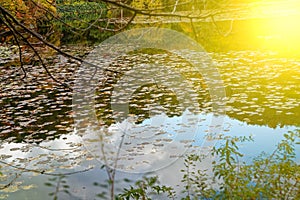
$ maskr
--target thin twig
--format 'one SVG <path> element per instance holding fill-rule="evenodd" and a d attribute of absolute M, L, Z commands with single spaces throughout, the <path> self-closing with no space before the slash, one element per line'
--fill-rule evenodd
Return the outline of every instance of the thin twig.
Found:
<path fill-rule="evenodd" d="M 217 31 L 219 34 L 220 35 L 224 37 L 226 37 L 231 33 L 233 28 L 233 24 L 234 20 L 232 18 L 229 29 L 224 33 L 222 33 L 216 22 L 214 18 L 214 16 L 210 16 L 213 23 L 217 30 Z"/>
<path fill-rule="evenodd" d="M 35 31 L 31 30 L 25 26 L 25 25 L 21 23 L 13 16 L 3 7 L 0 4 L 0 11 L 10 17 L 11 21 L 12 19 L 14 23 L 24 29 L 25 31 L 39 40 L 47 46 L 56 51 L 60 54 L 66 57 L 73 59 L 82 63 L 84 63 L 92 66 L 96 68 L 100 68 L 98 66 L 92 63 L 90 63 L 78 57 L 72 55 L 63 51 L 54 45 L 50 43 L 44 39 L 37 33 Z M 108 69 L 103 69 L 104 71 L 108 71 L 116 73 L 120 73 L 120 72 Z"/>
<path fill-rule="evenodd" d="M 12 22 L 10 22 L 5 13 L 2 12 L 4 17 L 9 25 L 12 27 L 13 31 L 17 33 L 23 40 L 33 51 L 34 53 L 38 58 L 41 63 L 42 66 L 50 78 L 59 84 L 70 89 L 71 89 L 67 84 L 63 83 L 54 77 L 48 69 L 40 55 L 35 48 L 20 32 L 16 31 L 15 27 L 12 24 Z"/>
<path fill-rule="evenodd" d="M 24 68 L 23 58 L 22 54 L 22 50 L 17 36 L 15 32 L 15 29 L 8 24 L 6 22 L 2 21 L 4 25 L 8 28 L 13 35 L 14 39 L 17 44 L 19 52 L 19 57 L 20 65 L 21 69 L 24 74 L 22 78 L 21 79 L 22 81 L 25 77 L 26 79 L 26 70 Z"/>
<path fill-rule="evenodd" d="M 196 41 L 198 41 L 198 35 L 194 26 L 193 20 L 194 19 L 190 18 L 190 22 L 194 35 Z"/>
<path fill-rule="evenodd" d="M 19 167 L 9 163 L 5 162 L 1 160 L 0 159 L 0 163 L 4 164 L 5 165 L 22 171 L 27 172 L 32 172 L 45 175 L 54 176 L 64 176 L 76 174 L 86 172 L 92 169 L 94 168 L 92 167 L 91 167 L 81 170 L 73 172 L 61 173 L 51 173 L 45 172 L 45 170 L 30 169 L 23 167 Z"/>
<path fill-rule="evenodd" d="M 20 175 L 21 174 L 16 174 L 14 178 L 7 184 L 5 185 L 0 187 L 0 190 L 3 190 L 11 186 L 17 179 Z"/>
<path fill-rule="evenodd" d="M 173 13 L 165 12 L 154 12 L 150 10 L 145 10 L 139 9 L 123 3 L 112 0 L 102 0 L 100 1 L 104 2 L 123 8 L 128 9 L 128 10 L 136 12 L 138 14 L 152 16 L 170 17 L 174 17 L 191 19 L 204 19 L 217 14 L 225 13 L 225 11 L 215 10 L 209 13 L 199 14 L 198 15 L 186 14 Z"/>

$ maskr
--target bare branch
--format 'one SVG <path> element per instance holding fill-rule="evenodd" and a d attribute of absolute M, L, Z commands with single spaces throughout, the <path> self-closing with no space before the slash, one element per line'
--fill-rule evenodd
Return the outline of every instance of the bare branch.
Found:
<path fill-rule="evenodd" d="M 21 28 L 32 36 L 33 36 L 47 46 L 56 51 L 62 55 L 69 58 L 73 59 L 82 63 L 85 63 L 90 65 L 95 68 L 95 70 L 100 66 L 87 62 L 80 58 L 67 53 L 44 39 L 44 38 L 34 31 L 29 29 L 25 25 L 21 23 L 11 14 L 5 8 L 0 5 L 0 10 L 7 21 L 18 35 L 22 38 L 33 51 L 40 61 L 43 67 L 46 71 L 49 76 L 56 82 L 71 90 L 73 90 L 66 84 L 61 82 L 52 76 L 52 75 L 48 70 L 42 59 L 40 55 L 37 51 L 27 39 L 20 32 L 20 31 L 15 30 L 14 25 L 12 25 L 12 22 L 21 27 Z M 116 71 L 108 69 L 103 69 L 103 70 L 112 72 L 117 73 L 121 73 Z M 10 21 L 11 19 L 12 21 L 11 23 Z"/>
<path fill-rule="evenodd" d="M 19 56 L 20 66 L 23 73 L 24 74 L 22 78 L 21 79 L 22 81 L 25 77 L 26 79 L 26 70 L 24 68 L 24 64 L 23 60 L 22 51 L 18 38 L 15 31 L 14 31 L 13 27 L 12 27 L 8 24 L 6 22 L 2 21 L 2 22 L 9 30 L 9 32 L 11 32 L 13 36 L 15 41 L 17 44 L 19 52 Z"/>
<path fill-rule="evenodd" d="M 147 16 L 151 16 L 170 17 L 182 18 L 193 19 L 204 19 L 213 16 L 217 14 L 225 13 L 225 11 L 215 10 L 212 11 L 208 13 L 204 13 L 195 15 L 191 14 L 193 13 L 187 14 L 172 13 L 166 12 L 154 12 L 150 10 L 144 10 L 133 7 L 123 3 L 112 0 L 102 0 L 100 1 L 105 2 L 122 8 L 127 9 L 136 13 L 139 14 Z"/>
<path fill-rule="evenodd" d="M 14 26 L 13 26 L 11 21 L 7 18 L 7 14 L 2 10 L 1 10 L 4 17 L 6 21 L 9 25 L 9 27 L 11 27 L 13 31 L 14 32 L 18 34 L 28 46 L 32 49 L 34 53 L 38 58 L 41 63 L 42 67 L 44 68 L 46 72 L 50 77 L 53 80 L 63 86 L 68 87 L 70 87 L 61 82 L 54 77 L 50 72 L 43 61 L 43 60 L 40 55 L 35 48 L 27 39 L 27 38 L 24 37 L 24 35 L 17 31 Z M 21 63 L 23 63 L 22 61 Z"/>

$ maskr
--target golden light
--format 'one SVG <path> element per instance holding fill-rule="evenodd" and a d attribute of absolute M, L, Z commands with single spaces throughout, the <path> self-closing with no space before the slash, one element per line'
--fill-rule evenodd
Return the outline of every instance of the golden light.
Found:
<path fill-rule="evenodd" d="M 291 51 L 300 50 L 300 1 L 296 0 L 279 0 L 275 1 L 261 1 L 253 8 L 252 15 L 265 20 L 255 26 L 253 31 L 257 33 L 264 43 L 266 47 L 273 49 L 285 51 L 289 52 Z"/>

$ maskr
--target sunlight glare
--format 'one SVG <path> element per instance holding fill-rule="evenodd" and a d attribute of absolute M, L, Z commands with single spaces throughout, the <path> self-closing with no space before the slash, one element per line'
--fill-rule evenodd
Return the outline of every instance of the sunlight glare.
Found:
<path fill-rule="evenodd" d="M 293 51 L 297 48 L 299 51 L 300 42 L 299 38 L 300 34 L 300 23 L 299 25 L 300 17 L 300 2 L 293 0 L 282 0 L 278 1 L 271 1 L 267 3 L 263 1 L 255 7 L 253 14 L 261 18 L 266 19 L 261 23 L 257 24 L 257 25 L 253 31 L 256 32 L 263 41 L 266 47 L 273 49 L 285 51 Z"/>

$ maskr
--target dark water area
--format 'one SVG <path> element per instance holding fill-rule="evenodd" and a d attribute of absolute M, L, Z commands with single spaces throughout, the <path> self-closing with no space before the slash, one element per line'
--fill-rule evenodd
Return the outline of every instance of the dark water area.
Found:
<path fill-rule="evenodd" d="M 219 53 L 211 54 L 223 80 L 226 93 L 226 114 L 230 117 L 252 125 L 268 126 L 272 128 L 288 126 L 299 126 L 300 122 L 299 110 L 300 60 L 288 58 L 273 58 L 273 53 L 267 52 L 241 51 L 243 52 L 230 52 L 225 54 Z M 2 139 L 10 138 L 14 141 L 22 142 L 24 138 L 30 137 L 29 141 L 34 142 L 55 137 L 72 131 L 72 92 L 71 92 L 55 83 L 46 75 L 41 67 L 27 65 L 28 77 L 23 80 L 20 79 L 20 73 L 17 66 L 0 68 L 2 76 L 5 80 L 1 85 L 1 116 L 0 127 Z M 139 116 L 139 124 L 149 117 L 145 100 L 151 100 L 150 104 L 160 104 L 166 107 L 170 117 L 182 115 L 176 107 L 178 103 L 172 91 L 165 88 L 156 88 L 155 84 L 144 86 L 136 91 L 130 106 L 130 112 Z M 170 55 L 151 55 L 141 54 L 125 58 L 121 58 L 112 65 L 111 69 L 123 71 L 132 70 L 135 65 L 141 64 L 146 60 L 151 63 L 160 60 L 170 66 L 174 66 L 176 70 L 188 69 L 188 64 Z M 108 78 L 105 84 L 96 91 L 97 95 L 96 99 L 97 115 L 105 120 L 106 125 L 111 125 L 110 98 L 114 85 L 119 79 L 112 73 L 107 74 Z M 207 87 L 200 73 L 188 73 L 183 71 L 186 78 L 193 83 L 194 90 L 198 91 L 198 96 L 196 100 L 199 104 L 203 112 L 209 113 L 211 109 L 209 103 L 210 99 Z M 72 76 L 78 64 L 65 61 L 59 63 L 59 59 L 55 57 L 55 66 L 50 65 L 50 70 L 62 80 L 74 81 Z M 55 71 L 57 66 L 61 71 Z M 121 70 L 120 65 L 124 66 Z"/>
<path fill-rule="evenodd" d="M 1 66 L 1 78 L 5 81 L 1 81 L 1 97 L 0 101 L 1 113 L 1 120 L 0 124 L 1 134 L 1 139 L 9 138 L 10 141 L 19 142 L 40 142 L 47 139 L 53 139 L 57 136 L 67 133 L 72 130 L 72 126 L 73 120 L 71 115 L 72 107 L 72 94 L 64 88 L 59 86 L 45 74 L 44 69 L 39 65 L 26 65 L 24 66 L 27 72 L 26 77 L 22 79 L 23 75 L 18 65 L 13 66 Z M 67 66 L 65 62 L 60 63 L 60 57 L 59 56 L 53 60 L 54 66 L 50 64 L 49 65 L 50 72 L 55 70 L 55 75 L 58 75 L 59 78 L 63 77 L 68 83 L 68 79 L 72 78 L 72 74 L 75 69 L 74 63 Z"/>

